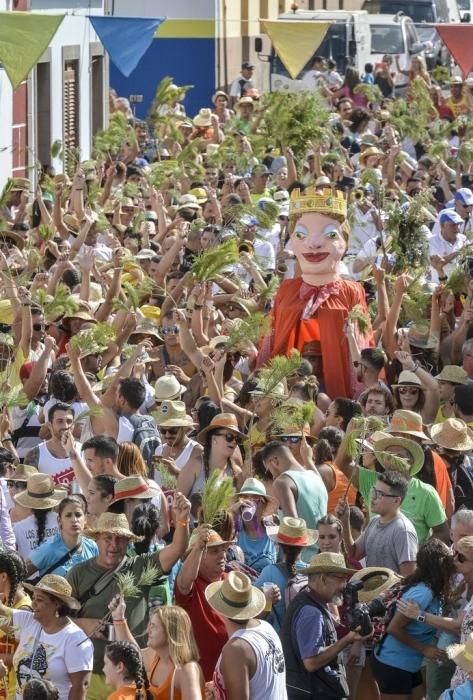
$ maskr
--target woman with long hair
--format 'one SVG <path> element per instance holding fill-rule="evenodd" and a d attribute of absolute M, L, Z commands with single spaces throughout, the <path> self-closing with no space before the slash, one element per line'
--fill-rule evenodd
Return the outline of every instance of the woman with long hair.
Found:
<path fill-rule="evenodd" d="M 8 633 L 13 629 L 18 646 L 13 657 L 13 663 L 16 679 L 16 698 L 23 698 L 23 689 L 34 673 L 53 682 L 58 691 L 59 700 L 86 700 L 86 692 L 93 662 L 93 645 L 83 632 L 69 617 L 72 611 L 80 609 L 80 603 L 71 596 L 72 590 L 70 584 L 61 576 L 50 574 L 42 578 L 36 586 L 25 582 L 24 587 L 33 592 L 32 612 L 25 610 L 15 610 L 0 603 L 1 629 Z"/>
<path fill-rule="evenodd" d="M 12 524 L 16 539 L 18 552 L 26 559 L 30 559 L 32 552 L 46 539 L 59 533 L 59 524 L 54 509 L 66 494 L 64 490 L 56 489 L 53 479 L 48 474 L 36 473 L 28 477 L 26 489 L 14 495 L 15 506 L 10 512 Z"/>
<path fill-rule="evenodd" d="M 431 424 L 435 419 L 440 403 L 440 396 L 438 383 L 435 377 L 418 365 L 410 354 L 406 352 L 399 351 L 394 354 L 401 363 L 403 368 L 396 383 L 392 385 L 396 409 L 402 409 L 411 411 L 421 414 L 424 424 Z"/>
<path fill-rule="evenodd" d="M 366 97 L 354 91 L 357 86 L 362 84 L 359 72 L 357 69 L 352 66 L 348 66 L 346 70 L 342 87 L 332 92 L 333 98 L 348 97 L 356 107 L 366 108 L 368 104 Z"/>
<path fill-rule="evenodd" d="M 271 623 L 275 630 L 279 633 L 286 610 L 286 592 L 289 582 L 299 577 L 301 580 L 304 570 L 309 565 L 300 558 L 304 548 L 314 544 L 317 539 L 317 532 L 307 529 L 305 521 L 301 518 L 284 517 L 279 526 L 268 527 L 267 532 L 270 538 L 278 545 L 280 561 L 266 565 L 255 582 L 256 587 L 263 588 L 264 584 L 273 583 L 278 587 L 281 595 L 280 599 L 273 602 Z"/>
<path fill-rule="evenodd" d="M 101 474 L 93 477 L 89 482 L 85 496 L 87 504 L 87 523 L 89 527 L 93 527 L 101 514 L 106 512 L 114 496 L 114 492 L 115 486 L 118 480 L 117 478 L 107 474 Z"/>
<path fill-rule="evenodd" d="M 233 414 L 220 413 L 198 435 L 199 442 L 203 445 L 203 452 L 199 458 L 191 458 L 185 467 L 178 474 L 176 489 L 188 498 L 195 493 L 200 493 L 209 477 L 214 471 L 219 470 L 226 476 L 231 476 L 238 487 L 240 485 L 242 470 L 235 462 L 234 457 L 236 452 L 244 437 L 243 433 L 239 429 L 237 421 Z"/>
<path fill-rule="evenodd" d="M 445 652 L 435 645 L 435 628 L 420 621 L 412 621 L 400 611 L 400 606 L 388 626 L 384 637 L 375 649 L 372 661 L 372 670 L 380 691 L 382 700 L 395 696 L 396 700 L 416 700 L 423 697 L 423 680 L 421 670 L 423 659 L 440 660 L 445 659 Z M 448 605 L 451 599 L 451 577 L 455 570 L 453 557 L 448 547 L 441 541 L 434 538 L 424 543 L 420 548 L 417 555 L 417 569 L 404 580 L 403 592 L 400 600 L 406 602 L 415 601 L 424 613 L 438 614 L 442 607 Z"/>
<path fill-rule="evenodd" d="M 149 690 L 149 682 L 144 668 L 143 661 L 140 651 L 136 644 L 126 640 L 111 642 L 105 647 L 104 662 L 104 670 L 105 682 L 115 690 L 108 696 L 108 700 L 152 700 L 153 696 Z"/>
<path fill-rule="evenodd" d="M 119 480 L 115 486 L 115 495 L 108 509 L 112 513 L 125 514 L 130 525 L 132 521 L 135 509 L 144 502 L 153 503 L 159 512 L 159 527 L 156 534 L 158 538 L 163 538 L 169 533 L 169 524 L 168 507 L 166 499 L 160 487 L 152 480 L 148 480 L 140 476 L 129 476 Z"/>
<path fill-rule="evenodd" d="M 85 505 L 83 499 L 77 496 L 67 496 L 59 503 L 57 519 L 60 532 L 45 541 L 30 554 L 30 559 L 26 563 L 29 576 L 36 572 L 42 577 L 47 573 L 55 573 L 64 577 L 73 566 L 98 555 L 98 548 L 94 540 L 84 536 L 86 521 Z"/>
<path fill-rule="evenodd" d="M 201 700 L 203 696 L 204 679 L 202 671 L 198 663 L 199 654 L 190 619 L 186 611 L 178 606 L 164 606 L 156 609 L 151 613 L 148 625 L 148 646 L 142 650 L 144 666 L 149 679 L 149 689 L 154 700 Z M 136 644 L 126 622 L 126 606 L 123 597 L 117 595 L 111 602 L 109 607 L 111 611 L 117 640 L 125 640 Z"/>
<path fill-rule="evenodd" d="M 21 556 L 15 552 L 0 552 L 0 594 L 3 598 L 6 605 L 10 608 L 18 610 L 31 610 L 31 599 L 22 585 L 27 575 L 25 563 Z M 0 658 L 9 670 L 8 678 L 3 680 L 3 684 L 0 684 L 0 698 L 13 698 L 15 694 L 15 675 L 13 671 L 13 657 L 17 644 L 14 636 L 0 631 Z"/>
<path fill-rule="evenodd" d="M 343 431 L 335 427 L 329 426 L 320 431 L 318 440 L 314 450 L 314 456 L 313 460 L 319 473 L 323 480 L 328 493 L 327 513 L 334 513 L 337 505 L 340 498 L 345 497 L 350 505 L 354 505 L 356 501 L 356 489 L 349 483 L 347 478 L 336 465 L 335 460 L 336 455 L 343 439 Z"/>

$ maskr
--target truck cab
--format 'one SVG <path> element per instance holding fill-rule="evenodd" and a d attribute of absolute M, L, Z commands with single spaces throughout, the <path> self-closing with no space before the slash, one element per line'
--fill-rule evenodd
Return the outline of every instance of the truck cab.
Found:
<path fill-rule="evenodd" d="M 314 53 L 295 80 L 291 79 L 282 62 L 273 50 L 270 59 L 270 80 L 271 90 L 279 90 L 294 92 L 306 89 L 301 79 L 306 71 L 310 69 L 314 54 L 335 60 L 338 71 L 343 75 L 348 66 L 355 66 L 362 74 L 365 64 L 379 62 L 385 54 L 399 54 L 402 68 L 408 67 L 412 55 L 420 53 L 423 48 L 418 39 L 414 25 L 408 17 L 387 15 L 373 16 L 364 11 L 303 11 L 281 14 L 279 20 L 288 20 L 305 21 L 314 23 L 325 22 L 331 23 L 320 47 L 314 46 Z M 399 92 L 403 92 L 407 84 L 407 78 L 400 74 L 396 88 Z"/>

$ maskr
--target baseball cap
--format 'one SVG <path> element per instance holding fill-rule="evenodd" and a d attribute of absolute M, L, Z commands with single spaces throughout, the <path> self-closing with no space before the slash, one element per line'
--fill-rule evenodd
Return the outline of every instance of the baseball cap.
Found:
<path fill-rule="evenodd" d="M 251 174 L 254 176 L 267 176 L 271 175 L 271 171 L 263 164 L 257 164 L 253 169 Z"/>
<path fill-rule="evenodd" d="M 455 194 L 455 201 L 461 201 L 464 206 L 469 206 L 473 205 L 473 193 L 471 189 L 465 187 L 457 190 Z"/>
<path fill-rule="evenodd" d="M 255 65 L 250 62 L 246 61 L 241 64 L 241 68 L 244 69 L 254 69 Z"/>
<path fill-rule="evenodd" d="M 439 213 L 439 220 L 440 224 L 446 223 L 448 222 L 458 224 L 464 223 L 463 218 L 453 209 L 445 209 Z"/>

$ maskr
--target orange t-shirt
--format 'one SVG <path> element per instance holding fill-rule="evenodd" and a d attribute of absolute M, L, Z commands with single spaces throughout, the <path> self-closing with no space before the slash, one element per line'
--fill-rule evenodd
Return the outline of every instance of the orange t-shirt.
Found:
<path fill-rule="evenodd" d="M 135 700 L 136 696 L 136 687 L 127 686 L 118 689 L 108 696 L 107 700 Z"/>
<path fill-rule="evenodd" d="M 436 489 L 446 512 L 447 517 L 450 517 L 454 511 L 454 501 L 452 485 L 446 464 L 445 463 L 438 453 L 432 450 L 433 464 L 436 482 Z"/>
<path fill-rule="evenodd" d="M 336 482 L 333 490 L 328 493 L 327 513 L 335 514 L 335 510 L 339 500 L 344 496 L 349 482 L 347 478 L 333 462 L 326 462 L 323 464 L 331 467 L 335 475 Z M 348 490 L 347 497 L 347 501 L 349 505 L 354 505 L 356 501 L 357 489 L 351 484 Z"/>

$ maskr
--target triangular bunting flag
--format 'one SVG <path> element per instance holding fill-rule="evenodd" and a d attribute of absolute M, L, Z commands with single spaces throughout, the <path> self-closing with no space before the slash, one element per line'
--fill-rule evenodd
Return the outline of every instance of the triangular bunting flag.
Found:
<path fill-rule="evenodd" d="M 64 15 L 55 15 L 25 12 L 0 12 L 0 60 L 15 90 L 27 76 L 31 69 L 35 65 L 50 43 L 63 19 Z"/>
<path fill-rule="evenodd" d="M 274 21 L 262 20 L 262 24 L 271 41 L 276 52 L 293 79 L 295 79 L 307 62 L 316 52 L 322 42 L 331 23 L 327 22 L 310 22 L 286 20 L 280 20 Z"/>
<path fill-rule="evenodd" d="M 166 17 L 154 18 L 136 18 L 108 16 L 104 17 L 90 16 L 90 20 L 100 40 L 107 51 L 110 59 L 121 73 L 127 77 L 131 74 L 151 44 L 158 27 L 165 21 Z"/>
<path fill-rule="evenodd" d="M 436 24 L 434 25 L 438 33 L 463 73 L 465 79 L 473 68 L 473 53 L 472 49 L 473 43 L 473 25 L 465 23 L 466 24 Z"/>

